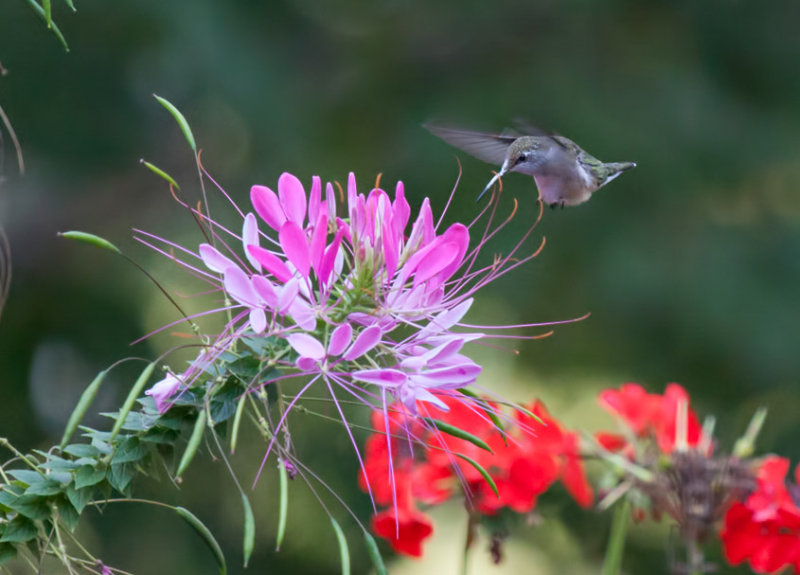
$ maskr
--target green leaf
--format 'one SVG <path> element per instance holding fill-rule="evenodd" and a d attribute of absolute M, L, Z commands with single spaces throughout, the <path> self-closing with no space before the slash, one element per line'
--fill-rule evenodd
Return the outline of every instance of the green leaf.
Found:
<path fill-rule="evenodd" d="M 45 18 L 47 27 L 50 28 L 52 27 L 52 9 L 50 0 L 43 0 L 43 7 L 45 14 Z"/>
<path fill-rule="evenodd" d="M 255 542 L 255 520 L 251 505 L 245 493 L 241 491 L 241 495 L 244 509 L 244 530 L 243 547 L 244 567 L 246 568 L 253 551 Z"/>
<path fill-rule="evenodd" d="M 95 467 L 88 465 L 84 465 L 75 472 L 74 483 L 76 489 L 95 485 L 104 479 L 107 471 L 102 467 Z"/>
<path fill-rule="evenodd" d="M 111 251 L 121 255 L 121 251 L 115 245 L 101 237 L 93 234 L 79 231 L 68 231 L 66 232 L 59 232 L 58 235 L 65 238 L 89 244 L 99 248 Z"/>
<path fill-rule="evenodd" d="M 111 464 L 119 464 L 133 462 L 138 462 L 145 458 L 149 453 L 148 447 L 140 441 L 138 437 L 132 436 L 126 438 L 120 443 L 111 460 Z"/>
<path fill-rule="evenodd" d="M 57 482 L 52 480 L 43 480 L 31 484 L 26 490 L 24 494 L 28 495 L 44 497 L 55 495 L 63 491 L 64 486 Z"/>
<path fill-rule="evenodd" d="M 182 507 L 174 507 L 175 512 L 191 525 L 204 541 L 214 556 L 221 573 L 224 575 L 227 571 L 225 558 L 221 548 L 211 532 L 197 517 L 188 510 Z"/>
<path fill-rule="evenodd" d="M 350 560 L 349 551 L 345 535 L 342 529 L 332 516 L 330 519 L 339 544 L 340 555 L 341 571 L 342 575 L 350 575 Z"/>
<path fill-rule="evenodd" d="M 17 547 L 9 543 L 0 543 L 0 566 L 4 565 L 4 564 L 13 559 L 17 556 Z"/>
<path fill-rule="evenodd" d="M 181 477 L 183 473 L 188 467 L 195 455 L 201 444 L 206 424 L 207 415 L 205 410 L 201 410 L 198 414 L 195 422 L 194 427 L 186 448 L 177 469 L 176 478 Z"/>
<path fill-rule="evenodd" d="M 388 575 L 388 572 L 384 563 L 377 544 L 372 535 L 365 530 L 363 532 L 368 553 L 375 569 L 377 575 Z"/>
<path fill-rule="evenodd" d="M 9 470 L 7 474 L 28 485 L 43 481 L 45 478 L 41 472 L 36 471 L 29 469 L 21 469 L 17 470 Z"/>
<path fill-rule="evenodd" d="M 279 474 L 279 517 L 276 541 L 276 551 L 279 551 L 285 534 L 288 512 L 288 474 L 283 459 L 279 458 L 278 468 Z"/>
<path fill-rule="evenodd" d="M 35 523 L 24 517 L 18 516 L 5 525 L 2 537 L 0 537 L 0 543 L 21 543 L 29 541 L 37 537 L 37 531 Z"/>
<path fill-rule="evenodd" d="M 65 38 L 56 24 L 51 21 L 48 23 L 47 15 L 44 9 L 34 0 L 27 0 L 29 4 L 34 10 L 39 17 L 47 23 L 48 28 L 52 29 L 54 33 L 62 44 L 65 50 L 69 52 L 69 47 Z"/>
<path fill-rule="evenodd" d="M 486 469 L 482 467 L 479 463 L 470 457 L 463 454 L 458 453 L 454 453 L 454 455 L 466 461 L 476 469 L 488 483 L 495 494 L 499 497 L 498 489 L 495 482 L 491 476 Z"/>
<path fill-rule="evenodd" d="M 102 454 L 101 452 L 96 446 L 87 444 L 70 444 L 63 449 L 64 452 L 77 457 L 94 458 Z"/>
<path fill-rule="evenodd" d="M 502 436 L 505 443 L 507 444 L 506 435 L 503 424 L 497 414 L 485 400 L 478 395 L 478 394 L 467 388 L 459 388 L 457 391 L 475 400 L 478 405 L 492 422 Z"/>
<path fill-rule="evenodd" d="M 191 148 L 196 153 L 197 152 L 195 140 L 189 125 L 182 113 L 171 103 L 167 100 L 154 94 L 154 96 L 170 113 L 178 124 Z"/>
<path fill-rule="evenodd" d="M 466 441 L 474 445 L 491 453 L 494 453 L 487 443 L 478 437 L 457 427 L 436 419 L 425 417 L 423 420 L 438 430 L 452 436 Z"/>
<path fill-rule="evenodd" d="M 107 475 L 107 479 L 111 486 L 119 492 L 127 496 L 130 492 L 129 487 L 131 482 L 136 472 L 136 466 L 131 463 L 122 463 L 118 464 L 112 464 Z"/>
<path fill-rule="evenodd" d="M 144 388 L 151 376 L 155 367 L 155 362 L 151 362 L 142 372 L 131 389 L 117 417 L 115 424 L 112 428 L 110 442 L 114 439 L 119 432 L 134 404 L 136 400 L 142 392 Z"/>
<path fill-rule="evenodd" d="M 80 519 L 80 515 L 68 499 L 63 498 L 59 498 L 56 504 L 59 520 L 73 533 Z"/>
<path fill-rule="evenodd" d="M 237 409 L 237 400 L 241 394 L 241 389 L 237 386 L 232 386 L 226 385 L 225 388 L 214 394 L 210 401 L 210 414 L 211 420 L 215 424 L 221 423 L 234 416 Z"/>
<path fill-rule="evenodd" d="M 83 418 L 95 397 L 108 371 L 104 370 L 99 373 L 82 394 L 78 402 L 69 419 L 59 448 L 63 450 L 71 438 L 78 425 Z"/>
<path fill-rule="evenodd" d="M 6 492 L 2 492 L 2 497 L 0 497 L 0 502 L 16 512 L 32 520 L 42 520 L 47 519 L 50 515 L 50 510 L 45 500 L 39 496 L 31 495 L 14 495 Z"/>
<path fill-rule="evenodd" d="M 180 188 L 176 181 L 168 174 L 159 168 L 141 158 L 140 162 L 154 173 L 172 185 L 177 189 L 180 190 Z"/>
<path fill-rule="evenodd" d="M 74 12 L 76 12 L 77 11 L 74 5 L 73 0 L 65 0 L 65 2 L 70 9 Z"/>
<path fill-rule="evenodd" d="M 78 489 L 73 486 L 69 486 L 66 491 L 66 495 L 71 504 L 79 514 L 81 513 L 90 500 L 93 492 L 93 488 L 89 487 Z"/>

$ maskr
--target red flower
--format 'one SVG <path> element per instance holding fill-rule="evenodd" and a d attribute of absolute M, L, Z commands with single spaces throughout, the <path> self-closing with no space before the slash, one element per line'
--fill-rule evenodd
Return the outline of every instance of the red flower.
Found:
<path fill-rule="evenodd" d="M 788 566 L 792 566 L 796 572 L 800 572 L 800 511 L 784 481 L 789 468 L 789 461 L 784 458 L 773 456 L 764 460 L 757 473 L 757 488 L 744 503 L 736 503 L 727 511 L 721 536 L 727 561 L 733 566 L 747 561 L 756 573 L 775 573 Z M 800 474 L 800 465 L 794 475 Z"/>
<path fill-rule="evenodd" d="M 388 541 L 394 551 L 414 557 L 420 557 L 422 553 L 422 543 L 433 533 L 433 526 L 429 518 L 423 513 L 413 508 L 406 508 L 398 505 L 397 509 L 391 507 L 373 516 L 372 521 L 372 528 L 375 533 Z"/>
<path fill-rule="evenodd" d="M 689 447 L 694 447 L 700 442 L 701 428 L 697 415 L 688 407 L 689 397 L 684 388 L 674 383 L 668 384 L 664 395 L 647 393 L 643 387 L 634 383 L 622 384 L 619 390 L 604 390 L 598 397 L 599 404 L 620 420 L 638 437 L 653 437 L 662 453 L 669 454 L 674 450 L 677 436 L 677 421 L 679 405 L 683 403 L 687 405 L 686 441 Z"/>
<path fill-rule="evenodd" d="M 504 508 L 520 513 L 531 512 L 540 496 L 559 478 L 579 505 L 589 507 L 593 500 L 593 491 L 587 480 L 578 449 L 578 435 L 564 429 L 547 411 L 541 403 L 533 403 L 527 408 L 535 417 L 516 411 L 514 424 L 507 424 L 501 433 L 484 409 L 499 410 L 493 403 L 468 403 L 440 393 L 437 398 L 448 406 L 448 411 L 428 414 L 426 405 L 419 405 L 420 412 L 478 437 L 491 448 L 491 453 L 470 441 L 444 432 L 432 425 L 423 428 L 419 418 L 406 417 L 403 405 L 392 406 L 397 410 L 389 415 L 390 443 L 386 438 L 386 419 L 380 411 L 373 414 L 372 425 L 376 432 L 368 438 L 365 451 L 364 472 L 359 475 L 359 486 L 366 492 L 368 481 L 376 504 L 391 507 L 373 516 L 373 528 L 377 534 L 388 539 L 396 551 L 417 557 L 421 552 L 421 541 L 433 531 L 428 517 L 416 510 L 416 502 L 432 505 L 441 503 L 450 498 L 461 481 L 475 510 L 492 516 Z M 477 468 L 458 455 L 463 455 L 476 462 L 490 474 L 497 488 L 497 494 Z"/>

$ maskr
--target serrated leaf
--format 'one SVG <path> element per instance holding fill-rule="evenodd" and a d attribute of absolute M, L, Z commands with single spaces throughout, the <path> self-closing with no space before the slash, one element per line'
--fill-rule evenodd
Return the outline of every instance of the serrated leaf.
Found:
<path fill-rule="evenodd" d="M 75 528 L 76 528 L 80 518 L 79 514 L 69 500 L 64 498 L 59 498 L 56 504 L 59 519 L 69 530 L 70 532 L 74 532 Z"/>
<path fill-rule="evenodd" d="M 68 443 L 77 427 L 96 396 L 103 381 L 108 371 L 102 370 L 83 392 L 67 423 L 60 445 L 62 450 Z"/>
<path fill-rule="evenodd" d="M 349 551 L 346 538 L 344 532 L 334 518 L 330 516 L 330 520 L 337 538 L 340 553 L 341 575 L 350 575 L 350 560 Z"/>
<path fill-rule="evenodd" d="M 149 453 L 148 447 L 141 442 L 138 437 L 132 436 L 127 438 L 119 444 L 111 460 L 112 465 L 133 462 L 137 462 L 145 458 Z"/>
<path fill-rule="evenodd" d="M 129 487 L 136 470 L 135 465 L 128 463 L 122 463 L 120 464 L 112 464 L 108 473 L 107 474 L 107 480 L 114 489 L 123 494 L 128 495 L 129 493 Z"/>
<path fill-rule="evenodd" d="M 377 544 L 372 535 L 365 530 L 363 533 L 364 536 L 368 554 L 375 568 L 376 575 L 388 575 L 388 572 L 384 563 Z"/>
<path fill-rule="evenodd" d="M 70 444 L 63 449 L 64 452 L 77 457 L 95 458 L 101 454 L 100 450 L 95 446 L 87 444 Z"/>
<path fill-rule="evenodd" d="M 93 488 L 89 487 L 77 489 L 73 486 L 69 486 L 66 490 L 66 497 L 78 513 L 81 513 L 90 500 L 93 492 Z"/>
<path fill-rule="evenodd" d="M 245 493 L 241 491 L 241 495 L 244 511 L 243 547 L 244 568 L 247 567 L 254 548 L 255 540 L 255 520 L 251 505 Z"/>
<path fill-rule="evenodd" d="M 25 492 L 26 495 L 37 496 L 43 497 L 55 495 L 63 491 L 63 487 L 59 482 L 49 480 L 33 483 L 27 488 Z"/>
<path fill-rule="evenodd" d="M 485 441 L 478 437 L 466 431 L 445 422 L 431 418 L 425 417 L 422 419 L 436 430 L 454 437 L 468 442 L 493 454 L 493 451 Z"/>
<path fill-rule="evenodd" d="M 46 501 L 42 497 L 34 495 L 20 495 L 22 496 L 13 497 L 9 500 L 2 500 L 7 507 L 32 520 L 42 520 L 47 519 L 50 515 L 50 510 Z"/>
<path fill-rule="evenodd" d="M 74 478 L 74 484 L 76 489 L 80 489 L 86 487 L 95 485 L 104 479 L 107 471 L 101 467 L 95 467 L 88 465 L 84 465 L 76 471 Z"/>
<path fill-rule="evenodd" d="M 13 544 L 9 543 L 0 543 L 0 566 L 13 559 L 17 556 L 17 548 Z"/>
<path fill-rule="evenodd" d="M 211 532 L 197 517 L 188 510 L 182 507 L 174 507 L 176 513 L 194 528 L 204 541 L 214 556 L 220 571 L 224 575 L 226 574 L 227 570 L 225 558 L 221 548 Z"/>
<path fill-rule="evenodd" d="M 183 114 L 169 101 L 159 96 L 154 94 L 154 96 L 170 113 L 178 124 L 195 155 L 197 151 L 195 140 L 190 127 Z"/>
<path fill-rule="evenodd" d="M 7 472 L 7 474 L 24 483 L 30 485 L 47 480 L 40 472 L 28 469 L 15 469 Z"/>
<path fill-rule="evenodd" d="M 0 543 L 24 543 L 37 537 L 37 530 L 34 523 L 24 517 L 18 516 L 4 526 L 2 537 L 0 539 Z"/>

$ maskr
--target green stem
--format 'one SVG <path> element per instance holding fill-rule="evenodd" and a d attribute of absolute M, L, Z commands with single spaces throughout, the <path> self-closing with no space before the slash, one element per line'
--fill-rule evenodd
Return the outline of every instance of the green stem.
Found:
<path fill-rule="evenodd" d="M 620 572 L 624 550 L 625 543 L 631 512 L 631 505 L 628 499 L 626 498 L 618 504 L 615 510 L 604 562 L 601 575 L 618 575 Z"/>

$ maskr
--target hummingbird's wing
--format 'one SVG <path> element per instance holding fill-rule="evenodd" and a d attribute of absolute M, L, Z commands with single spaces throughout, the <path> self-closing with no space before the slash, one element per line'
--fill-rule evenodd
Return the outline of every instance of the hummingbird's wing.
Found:
<path fill-rule="evenodd" d="M 425 128 L 451 145 L 460 149 L 488 163 L 500 165 L 504 162 L 509 145 L 516 140 L 518 136 L 495 134 L 451 128 L 433 124 L 423 124 Z"/>

